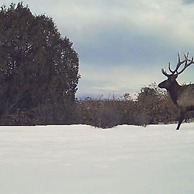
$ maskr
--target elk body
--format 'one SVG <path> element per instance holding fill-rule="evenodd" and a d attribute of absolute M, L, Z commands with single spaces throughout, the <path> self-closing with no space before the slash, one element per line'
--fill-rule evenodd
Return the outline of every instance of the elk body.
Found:
<path fill-rule="evenodd" d="M 186 112 L 194 110 L 194 84 L 184 85 L 179 85 L 177 81 L 176 80 L 179 74 L 180 74 L 188 67 L 192 64 L 194 63 L 193 57 L 192 59 L 189 59 L 189 54 L 185 55 L 184 57 L 185 57 L 183 61 L 181 61 L 180 56 L 178 53 L 178 62 L 176 67 L 175 70 L 172 70 L 169 62 L 169 67 L 170 74 L 169 74 L 163 69 L 162 68 L 162 72 L 167 78 L 168 79 L 162 82 L 158 85 L 161 88 L 165 88 L 168 92 L 173 102 L 180 110 L 180 114 L 177 128 L 176 128 L 178 131 L 181 125 L 181 124 L 185 118 L 185 114 Z M 183 67 L 180 66 L 184 65 L 183 66 Z M 181 71 L 180 69 L 181 67 Z"/>

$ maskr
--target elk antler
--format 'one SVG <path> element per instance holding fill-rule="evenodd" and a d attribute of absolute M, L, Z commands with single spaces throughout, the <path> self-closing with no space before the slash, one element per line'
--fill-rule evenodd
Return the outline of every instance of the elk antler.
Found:
<path fill-rule="evenodd" d="M 189 59 L 189 54 L 188 52 L 186 56 L 184 53 L 184 58 L 185 58 L 182 62 L 181 60 L 179 52 L 178 55 L 178 62 L 176 67 L 175 70 L 172 70 L 170 66 L 171 66 L 169 62 L 169 64 L 168 68 L 171 73 L 172 74 L 168 74 L 164 69 L 162 69 L 162 73 L 166 76 L 169 77 L 170 75 L 174 75 L 174 74 L 178 75 L 180 74 L 188 67 L 192 64 L 194 63 L 194 59 L 192 56 L 192 59 Z M 182 70 L 178 72 L 178 70 L 183 63 L 184 65 L 184 66 Z"/>
<path fill-rule="evenodd" d="M 189 54 L 188 52 L 186 56 L 184 53 L 185 60 L 181 62 L 180 61 L 180 55 L 179 57 L 179 61 L 180 65 L 178 63 L 177 67 L 178 65 L 178 68 L 176 68 L 177 75 L 181 74 L 184 70 L 192 64 L 194 63 L 194 60 L 192 56 L 192 59 L 189 59 Z M 178 72 L 178 70 L 180 66 L 182 64 L 184 63 L 185 63 L 185 64 L 182 70 Z"/>

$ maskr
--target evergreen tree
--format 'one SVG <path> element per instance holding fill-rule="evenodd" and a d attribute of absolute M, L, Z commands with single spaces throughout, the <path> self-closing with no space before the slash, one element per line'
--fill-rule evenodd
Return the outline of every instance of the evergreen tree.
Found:
<path fill-rule="evenodd" d="M 19 112 L 23 111 L 34 111 L 33 118 L 36 122 L 44 124 L 58 124 L 58 122 L 63 123 L 67 122 L 70 108 L 75 98 L 75 95 L 79 78 L 78 72 L 79 62 L 78 55 L 72 47 L 72 44 L 67 37 L 62 38 L 51 18 L 46 17 L 45 15 L 35 16 L 32 14 L 29 8 L 21 3 L 16 4 L 11 4 L 9 8 L 1 7 L 0 14 L 0 97 L 1 101 L 0 106 L 0 112 L 1 120 L 6 117 Z"/>

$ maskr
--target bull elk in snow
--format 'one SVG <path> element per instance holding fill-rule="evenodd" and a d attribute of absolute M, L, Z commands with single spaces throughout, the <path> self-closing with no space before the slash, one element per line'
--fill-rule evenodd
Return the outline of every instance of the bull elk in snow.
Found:
<path fill-rule="evenodd" d="M 194 63 L 194 59 L 189 59 L 189 53 L 186 54 L 188 55 L 184 55 L 184 60 L 181 61 L 179 53 L 178 56 L 178 62 L 176 67 L 175 70 L 172 70 L 170 64 L 170 62 L 168 68 L 170 73 L 168 73 L 163 69 L 162 68 L 162 72 L 167 78 L 168 79 L 162 82 L 158 85 L 161 88 L 165 88 L 168 92 L 174 104 L 180 109 L 180 113 L 178 125 L 176 129 L 179 130 L 181 124 L 185 118 L 185 113 L 188 111 L 194 110 L 194 84 L 184 85 L 179 85 L 177 81 L 176 80 L 179 74 L 180 74 L 188 67 L 192 64 Z"/>

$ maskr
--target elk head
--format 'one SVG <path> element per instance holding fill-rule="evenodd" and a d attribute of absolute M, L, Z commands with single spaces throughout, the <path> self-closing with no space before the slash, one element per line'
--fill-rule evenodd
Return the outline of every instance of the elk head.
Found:
<path fill-rule="evenodd" d="M 168 68 L 170 73 L 168 73 L 163 69 L 162 68 L 162 72 L 167 78 L 168 79 L 162 82 L 158 85 L 161 88 L 165 88 L 168 92 L 169 93 L 171 98 L 175 105 L 179 108 L 181 113 L 179 118 L 179 122 L 177 128 L 178 130 L 181 124 L 184 119 L 185 113 L 190 110 L 194 110 L 194 95 L 193 90 L 194 92 L 194 86 L 193 84 L 187 85 L 182 86 L 178 84 L 178 83 L 176 80 L 178 76 L 179 75 L 188 67 L 192 64 L 194 63 L 194 59 L 189 59 L 189 53 L 186 54 L 188 55 L 184 55 L 184 60 L 181 61 L 179 53 L 178 56 L 178 62 L 176 67 L 175 70 L 172 70 L 170 64 L 170 62 Z M 183 68 L 182 66 L 183 64 Z"/>
<path fill-rule="evenodd" d="M 168 91 L 172 89 L 173 88 L 178 86 L 178 84 L 176 80 L 178 76 L 179 75 L 188 67 L 193 63 L 194 63 L 193 57 L 191 60 L 187 57 L 189 57 L 189 53 L 186 54 L 188 55 L 184 55 L 185 59 L 182 61 L 181 62 L 180 55 L 179 53 L 178 56 L 178 62 L 176 67 L 175 70 L 172 70 L 169 62 L 169 66 L 168 68 L 170 72 L 171 73 L 167 73 L 163 68 L 162 70 L 162 72 L 167 78 L 168 79 L 162 82 L 158 85 L 160 88 L 164 88 Z M 183 63 L 184 65 L 184 66 L 180 71 L 179 69 Z"/>

